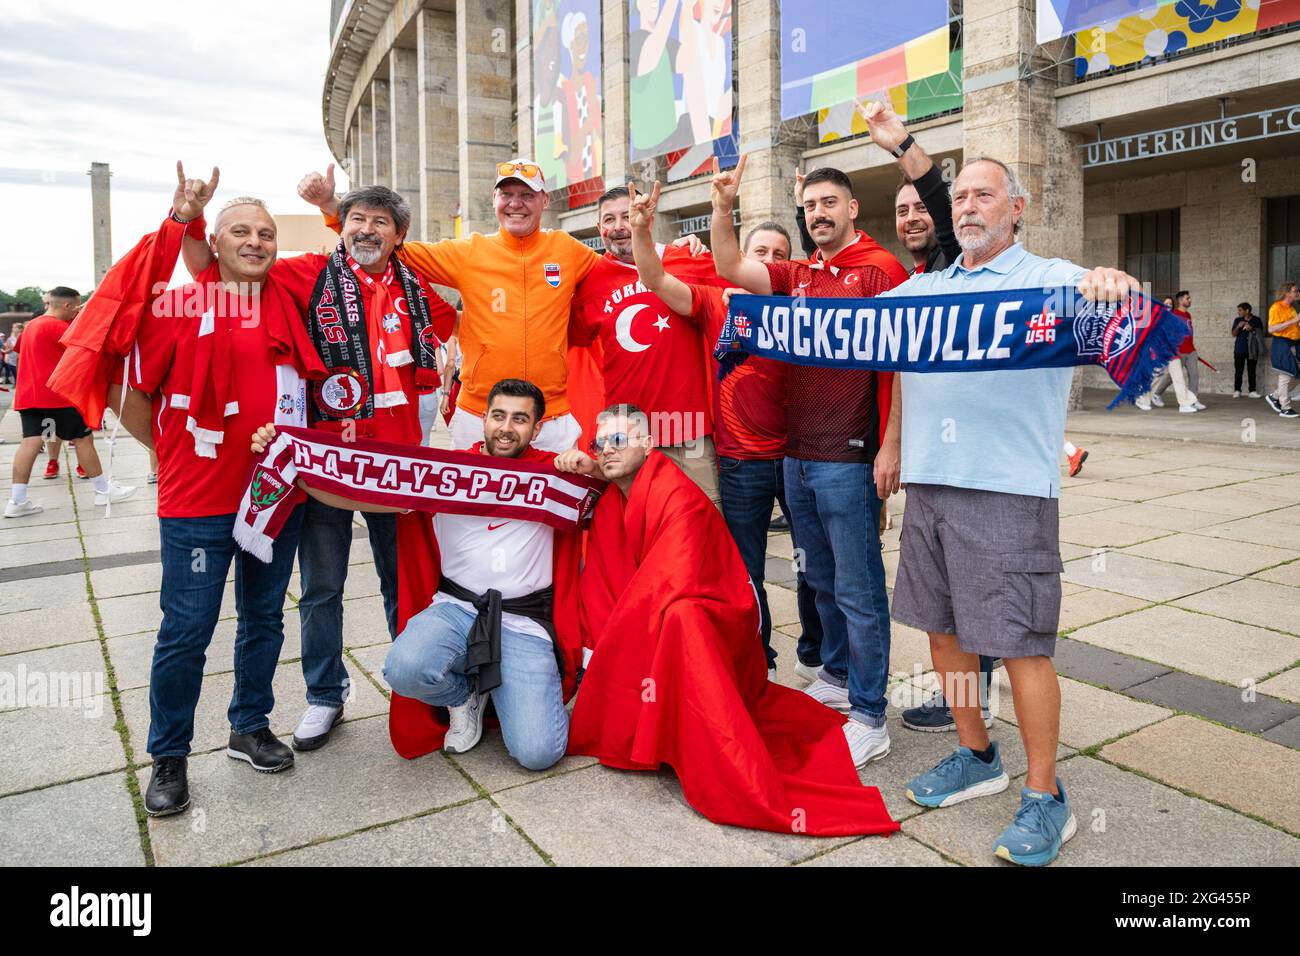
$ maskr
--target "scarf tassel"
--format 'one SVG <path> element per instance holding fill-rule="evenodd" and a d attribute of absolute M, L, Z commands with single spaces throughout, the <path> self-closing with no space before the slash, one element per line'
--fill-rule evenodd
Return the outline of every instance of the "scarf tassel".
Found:
<path fill-rule="evenodd" d="M 1152 323 L 1145 342 L 1140 346 L 1140 353 L 1124 382 L 1118 383 L 1121 389 L 1106 409 L 1111 410 L 1123 403 L 1133 404 L 1137 398 L 1149 391 L 1157 372 L 1176 357 L 1182 341 L 1186 336 L 1186 327 L 1180 322 L 1170 321 L 1166 319 Z"/>

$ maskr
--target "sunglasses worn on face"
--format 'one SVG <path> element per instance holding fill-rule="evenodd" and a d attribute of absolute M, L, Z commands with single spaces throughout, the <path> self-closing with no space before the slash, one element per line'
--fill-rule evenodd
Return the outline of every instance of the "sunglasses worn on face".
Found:
<path fill-rule="evenodd" d="M 497 172 L 498 176 L 512 176 L 516 174 L 520 174 L 526 178 L 534 178 L 539 174 L 540 170 L 539 166 L 535 164 L 503 162 L 497 164 Z"/>
<path fill-rule="evenodd" d="M 591 449 L 595 452 L 599 453 L 603 451 L 607 445 L 611 446 L 614 450 L 620 450 L 625 448 L 630 444 L 629 436 L 625 433 L 619 432 L 603 438 L 597 438 L 591 441 Z"/>

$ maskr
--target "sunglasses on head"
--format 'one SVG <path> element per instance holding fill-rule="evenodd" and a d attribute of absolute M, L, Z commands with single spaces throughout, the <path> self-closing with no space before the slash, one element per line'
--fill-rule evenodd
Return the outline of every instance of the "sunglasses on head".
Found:
<path fill-rule="evenodd" d="M 497 164 L 497 174 L 501 177 L 519 174 L 526 178 L 533 178 L 539 175 L 540 169 L 537 164 L 523 163 L 502 162 Z"/>
<path fill-rule="evenodd" d="M 603 452 L 607 445 L 616 450 L 620 450 L 626 448 L 630 443 L 629 437 L 626 433 L 620 432 L 602 438 L 600 437 L 593 439 L 590 444 L 591 450 L 597 453 Z"/>

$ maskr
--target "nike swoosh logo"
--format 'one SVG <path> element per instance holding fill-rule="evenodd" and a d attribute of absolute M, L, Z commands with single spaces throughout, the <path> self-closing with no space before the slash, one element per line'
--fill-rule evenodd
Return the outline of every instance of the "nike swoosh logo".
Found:
<path fill-rule="evenodd" d="M 506 521 L 495 525 L 489 523 L 487 527 L 487 531 L 493 531 L 503 526 L 505 524 L 510 522 Z"/>

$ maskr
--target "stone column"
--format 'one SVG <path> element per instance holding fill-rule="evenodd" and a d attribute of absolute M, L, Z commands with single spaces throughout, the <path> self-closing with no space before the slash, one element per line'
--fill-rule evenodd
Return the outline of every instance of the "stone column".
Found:
<path fill-rule="evenodd" d="M 112 264 L 111 237 L 110 168 L 108 163 L 92 162 L 91 167 L 87 174 L 91 177 L 92 227 L 94 275 L 97 287 Z"/>
<path fill-rule="evenodd" d="M 628 164 L 629 150 L 629 98 L 628 94 L 629 64 L 628 3 L 624 0 L 602 0 L 602 109 L 603 175 L 607 188 L 625 183 L 629 176 Z"/>
<path fill-rule="evenodd" d="M 1020 238 L 1028 251 L 1044 257 L 1058 257 L 1083 264 L 1084 209 L 1081 135 L 1064 132 L 1057 127 L 1054 91 L 1060 84 L 1062 71 L 1051 66 L 1062 57 L 1062 45 L 1071 42 L 1068 38 L 1044 47 L 1035 45 L 1035 0 L 966 0 L 964 7 L 964 79 L 963 148 L 966 161 L 984 154 L 1001 160 L 1014 170 L 1030 195 Z M 1076 372 L 1070 407 L 1078 407 L 1082 377 Z"/>
<path fill-rule="evenodd" d="M 739 195 L 742 235 L 758 223 L 770 219 L 783 224 L 795 235 L 793 187 L 795 174 L 806 142 L 782 132 L 780 110 L 780 61 L 781 55 L 780 0 L 739 0 L 734 30 L 738 45 L 738 75 L 735 79 L 739 109 L 739 149 L 748 157 Z"/>
<path fill-rule="evenodd" d="M 512 157 L 515 151 L 514 50 L 512 45 L 514 0 L 456 0 L 458 129 L 460 184 L 460 205 L 463 219 L 462 232 L 494 231 L 498 228 L 492 206 L 492 187 L 495 177 L 495 163 Z"/>
<path fill-rule="evenodd" d="M 390 82 L 384 78 L 375 78 L 371 84 L 370 108 L 372 113 L 371 134 L 373 138 L 372 148 L 374 159 L 373 183 L 391 187 L 393 170 L 392 139 L 390 116 Z"/>
<path fill-rule="evenodd" d="M 375 180 L 374 123 L 374 116 L 369 100 L 365 99 L 358 106 L 356 113 L 356 124 L 359 162 L 357 172 L 351 185 L 354 187 L 373 184 Z"/>
<path fill-rule="evenodd" d="M 417 16 L 418 105 L 418 138 L 421 211 L 419 238 L 429 242 L 453 237 L 455 211 L 459 201 L 456 18 L 454 11 L 435 10 L 425 7 Z"/>
<path fill-rule="evenodd" d="M 393 47 L 389 55 L 390 131 L 390 150 L 392 158 L 392 187 L 407 199 L 411 206 L 412 216 L 408 237 L 415 238 L 421 236 L 420 220 L 422 211 L 419 142 L 418 56 L 415 49 Z"/>

